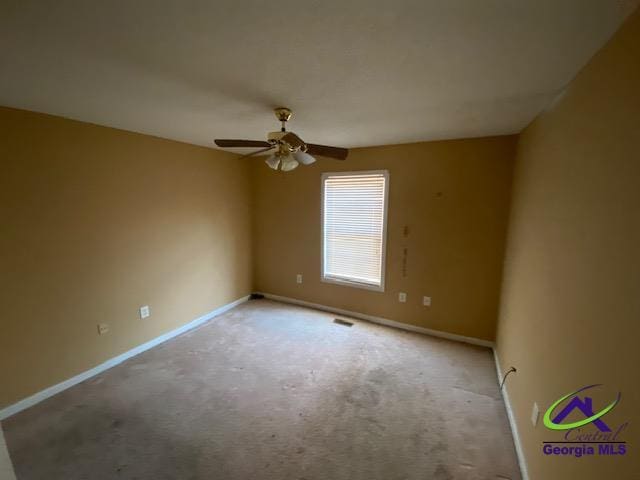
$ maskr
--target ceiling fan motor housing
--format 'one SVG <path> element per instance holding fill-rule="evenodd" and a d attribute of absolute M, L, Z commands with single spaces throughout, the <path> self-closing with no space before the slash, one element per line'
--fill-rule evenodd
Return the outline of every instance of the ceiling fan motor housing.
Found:
<path fill-rule="evenodd" d="M 277 131 L 273 132 L 269 132 L 268 135 L 267 139 L 269 143 L 276 143 L 280 142 L 282 138 L 286 135 L 287 132 Z"/>
<path fill-rule="evenodd" d="M 283 151 L 289 152 L 306 151 L 306 145 L 293 145 L 287 141 L 289 139 L 284 139 L 285 136 L 291 132 L 276 131 L 274 132 L 269 132 L 268 134 L 267 141 L 274 146 L 279 145 L 281 154 Z"/>

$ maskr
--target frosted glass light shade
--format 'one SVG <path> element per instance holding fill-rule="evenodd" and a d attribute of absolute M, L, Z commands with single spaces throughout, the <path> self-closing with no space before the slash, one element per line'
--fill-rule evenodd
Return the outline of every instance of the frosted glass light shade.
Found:
<path fill-rule="evenodd" d="M 272 155 L 264 161 L 271 169 L 277 170 L 280 163 L 280 157 L 279 157 L 275 155 Z"/>
<path fill-rule="evenodd" d="M 296 168 L 299 164 L 291 155 L 286 155 L 288 156 L 282 157 L 282 159 L 281 170 L 287 172 L 285 171 L 290 171 Z"/>
<path fill-rule="evenodd" d="M 299 151 L 294 153 L 293 154 L 293 158 L 294 156 L 295 160 L 304 165 L 309 165 L 315 162 L 316 160 L 314 157 L 305 152 Z"/>

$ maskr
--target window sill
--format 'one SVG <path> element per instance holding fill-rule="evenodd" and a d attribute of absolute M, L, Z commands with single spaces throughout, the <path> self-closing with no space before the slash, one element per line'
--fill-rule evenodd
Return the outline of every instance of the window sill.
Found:
<path fill-rule="evenodd" d="M 359 282 L 351 280 L 342 279 L 331 277 L 322 276 L 321 279 L 322 282 L 327 283 L 350 287 L 358 288 L 378 292 L 384 292 L 384 282 L 380 285 L 375 285 L 364 283 Z"/>

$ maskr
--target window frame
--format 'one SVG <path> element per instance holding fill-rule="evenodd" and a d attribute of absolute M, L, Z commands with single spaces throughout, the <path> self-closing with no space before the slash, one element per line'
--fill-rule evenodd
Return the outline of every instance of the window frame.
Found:
<path fill-rule="evenodd" d="M 358 171 L 322 172 L 320 181 L 321 199 L 320 209 L 321 211 L 321 226 L 320 231 L 321 239 L 320 272 L 320 278 L 321 282 L 364 289 L 372 291 L 381 292 L 385 292 L 386 264 L 387 234 L 388 213 L 389 191 L 389 170 L 364 170 Z M 383 228 L 382 233 L 381 274 L 380 285 L 376 285 L 358 281 L 325 276 L 325 180 L 330 177 L 340 176 L 373 175 L 371 174 L 382 175 L 384 179 Z"/>

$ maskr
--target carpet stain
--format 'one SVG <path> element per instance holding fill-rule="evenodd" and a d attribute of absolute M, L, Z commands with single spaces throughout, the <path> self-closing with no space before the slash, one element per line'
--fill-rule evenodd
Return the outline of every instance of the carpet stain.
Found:
<path fill-rule="evenodd" d="M 434 473 L 434 480 L 453 480 L 454 477 L 452 476 L 447 467 L 442 464 L 439 464 Z"/>
<path fill-rule="evenodd" d="M 448 450 L 448 446 L 444 443 L 442 442 L 438 442 L 438 443 L 430 448 L 430 453 L 436 453 L 445 452 Z"/>

